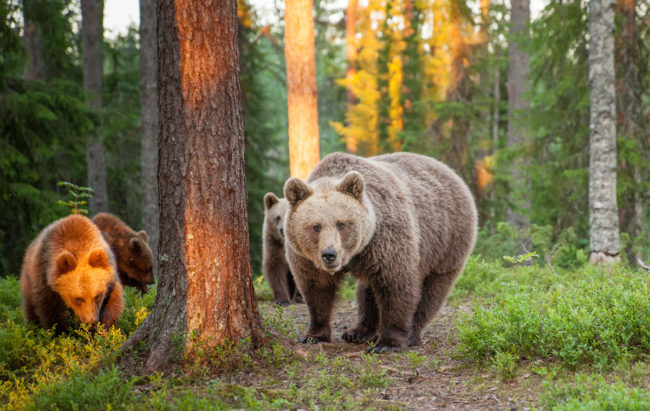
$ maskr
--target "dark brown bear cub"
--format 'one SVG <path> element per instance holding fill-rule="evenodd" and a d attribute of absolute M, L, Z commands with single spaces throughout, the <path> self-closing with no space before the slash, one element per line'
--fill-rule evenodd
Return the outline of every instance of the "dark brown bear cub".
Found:
<path fill-rule="evenodd" d="M 288 206 L 286 199 L 279 199 L 274 193 L 267 193 L 264 198 L 264 211 L 265 213 L 263 235 L 263 273 L 273 292 L 274 296 L 274 303 L 281 305 L 287 305 L 292 302 L 302 302 L 302 297 L 295 284 L 295 282 L 286 259 L 284 245 L 284 222 Z"/>
<path fill-rule="evenodd" d="M 294 177 L 285 183 L 284 194 L 290 205 L 285 224 L 288 262 L 309 308 L 311 319 L 309 329 L 302 342 L 330 341 L 331 337 L 331 317 L 337 291 L 347 271 L 357 280 L 358 323 L 345 331 L 342 338 L 351 342 L 376 341 L 374 352 L 397 350 L 406 346 L 420 344 L 422 331 L 444 303 L 474 246 L 477 229 L 477 213 L 471 193 L 463 181 L 449 168 L 433 158 L 407 153 L 389 154 L 366 159 L 347 154 L 335 153 L 324 158 L 315 168 L 305 182 Z"/>
<path fill-rule="evenodd" d="M 97 228 L 88 218 L 80 215 L 71 215 L 54 222 L 44 229 L 30 245 L 25 254 L 20 280 L 23 297 L 23 307 L 26 320 L 40 324 L 43 328 L 50 328 L 56 324 L 58 332 L 67 329 L 66 318 L 67 310 L 72 310 L 83 323 L 94 324 L 100 321 L 108 327 L 114 324 L 122 313 L 124 305 L 122 287 L 118 279 L 113 254 Z"/>
<path fill-rule="evenodd" d="M 93 221 L 99 229 L 115 255 L 120 279 L 123 285 L 134 287 L 138 289 L 141 293 L 147 293 L 147 286 L 154 283 L 154 279 L 152 265 L 152 253 L 147 243 L 147 236 L 145 231 L 136 232 L 116 216 L 108 213 L 99 213 L 93 217 Z"/>

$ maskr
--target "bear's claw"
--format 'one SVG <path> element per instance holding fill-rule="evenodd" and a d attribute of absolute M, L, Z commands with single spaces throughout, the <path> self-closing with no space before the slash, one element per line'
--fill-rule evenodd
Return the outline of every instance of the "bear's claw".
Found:
<path fill-rule="evenodd" d="M 301 338 L 300 342 L 304 344 L 316 344 L 320 342 L 320 341 L 318 338 L 310 336 L 305 337 Z"/>
<path fill-rule="evenodd" d="M 374 347 L 369 347 L 366 349 L 366 353 L 373 353 L 378 354 L 392 352 L 399 352 L 400 348 L 399 347 L 389 346 L 372 346 Z"/>
<path fill-rule="evenodd" d="M 359 332 L 352 330 L 346 330 L 342 335 L 342 339 L 348 342 L 353 343 L 360 343 L 371 342 L 376 341 L 377 337 L 377 333 L 365 333 Z"/>

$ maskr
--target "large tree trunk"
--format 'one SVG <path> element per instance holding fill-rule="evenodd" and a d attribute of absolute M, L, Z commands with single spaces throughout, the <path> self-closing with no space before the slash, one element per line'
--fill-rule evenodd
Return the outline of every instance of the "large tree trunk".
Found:
<path fill-rule="evenodd" d="M 108 198 L 106 180 L 106 152 L 103 139 L 101 123 L 103 58 L 101 48 L 103 33 L 103 12 L 104 4 L 103 0 L 81 0 L 82 20 L 81 29 L 83 64 L 83 82 L 87 95 L 87 104 L 96 111 L 100 119 L 100 124 L 88 137 L 86 157 L 88 178 L 88 184 L 94 191 L 93 196 L 90 200 L 90 209 L 93 214 L 104 211 L 108 211 Z"/>
<path fill-rule="evenodd" d="M 523 96 L 528 91 L 529 85 L 530 59 L 528 53 L 517 44 L 528 37 L 530 14 L 530 0 L 511 0 L 511 24 L 508 45 L 508 55 L 509 59 L 508 70 L 508 146 L 521 145 L 527 138 L 527 116 L 529 108 L 529 103 Z M 515 196 L 512 200 L 515 205 L 515 209 L 509 209 L 506 214 L 507 221 L 511 224 L 524 229 L 529 228 L 529 221 L 526 213 L 530 208 L 530 200 L 527 195 L 529 184 L 523 169 L 528 162 L 521 160 L 516 160 L 513 165 L 511 173 L 513 182 L 512 191 Z"/>
<path fill-rule="evenodd" d="M 317 100 L 317 87 L 315 69 L 315 47 L 313 13 L 313 0 L 285 0 L 285 55 L 287 75 L 288 119 L 290 174 L 304 180 L 320 160 Z"/>
<path fill-rule="evenodd" d="M 24 44 L 28 57 L 25 67 L 24 74 L 26 79 L 32 80 L 45 81 L 46 79 L 42 29 L 34 18 L 35 8 L 39 7 L 39 2 L 32 0 L 23 0 L 24 31 L 23 36 Z"/>
<path fill-rule="evenodd" d="M 141 170 L 143 213 L 143 228 L 147 233 L 154 260 L 158 261 L 159 222 L 157 169 L 158 165 L 158 105 L 157 82 L 157 49 L 156 26 L 156 0 L 140 0 L 140 65 L 141 137 Z M 154 272 L 157 276 L 157 264 L 154 264 Z"/>
<path fill-rule="evenodd" d="M 348 5 L 346 11 L 346 58 L 348 66 L 346 73 L 347 91 L 346 95 L 348 110 L 355 105 L 356 99 L 350 84 L 356 73 L 356 62 L 357 50 L 355 37 L 356 35 L 356 22 L 355 20 L 358 0 L 348 0 Z M 357 154 L 358 146 L 358 142 L 355 137 L 349 132 L 345 134 L 345 140 L 346 150 L 348 153 Z M 350 123 L 345 125 L 349 127 Z"/>
<path fill-rule="evenodd" d="M 123 350 L 145 342 L 146 370 L 160 370 L 172 357 L 179 344 L 182 352 L 191 354 L 198 343 L 202 348 L 217 346 L 226 341 L 237 342 L 250 337 L 253 344 L 257 344 L 262 338 L 262 327 L 253 288 L 249 256 L 249 240 L 247 226 L 247 196 L 245 182 L 244 140 L 237 40 L 236 1 L 160 0 L 158 4 L 158 78 L 160 125 L 159 155 L 160 257 L 158 294 L 151 314 L 126 343 Z"/>
<path fill-rule="evenodd" d="M 614 32 L 615 0 L 591 0 L 589 4 L 589 80 L 590 102 L 590 163 L 589 186 L 590 226 L 590 263 L 619 261 L 620 244 L 617 201 L 616 196 L 616 114 L 614 56 Z"/>

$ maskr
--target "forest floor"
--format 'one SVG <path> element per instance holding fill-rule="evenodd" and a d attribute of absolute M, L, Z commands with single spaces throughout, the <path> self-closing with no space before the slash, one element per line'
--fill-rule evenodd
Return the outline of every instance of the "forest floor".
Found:
<path fill-rule="evenodd" d="M 360 390 L 349 395 L 365 394 L 369 397 L 363 399 L 364 404 L 379 408 L 430 410 L 441 409 L 525 409 L 537 403 L 540 380 L 539 376 L 526 374 L 509 382 L 502 382 L 495 373 L 482 370 L 462 359 L 455 352 L 454 323 L 459 312 L 471 310 L 470 304 L 446 305 L 423 333 L 423 344 L 398 353 L 386 353 L 378 355 L 366 355 L 365 350 L 369 346 L 349 343 L 340 338 L 345 329 L 355 324 L 357 317 L 355 301 L 342 301 L 337 304 L 332 324 L 334 340 L 330 343 L 302 344 L 296 342 L 293 348 L 294 353 L 307 359 L 325 355 L 331 363 L 343 358 L 351 373 L 363 374 L 367 368 L 368 358 L 374 357 L 377 368 L 385 380 L 378 390 Z M 310 321 L 306 304 L 295 304 L 281 309 L 285 321 L 293 321 L 299 330 L 306 330 Z M 260 302 L 260 310 L 265 318 L 276 316 L 278 309 L 271 302 Z M 322 361 L 313 363 L 314 370 L 322 370 Z M 340 371 L 336 369 L 330 369 L 333 374 Z M 306 375 L 313 371 L 305 369 Z M 309 368 L 309 360 L 304 363 Z"/>

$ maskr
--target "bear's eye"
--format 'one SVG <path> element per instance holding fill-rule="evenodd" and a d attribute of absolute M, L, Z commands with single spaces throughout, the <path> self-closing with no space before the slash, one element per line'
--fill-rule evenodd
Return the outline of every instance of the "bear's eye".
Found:
<path fill-rule="evenodd" d="M 80 297 L 78 297 L 74 299 L 74 301 L 75 305 L 80 306 L 84 303 L 84 299 Z"/>
<path fill-rule="evenodd" d="M 339 231 L 343 231 L 345 227 L 345 224 L 341 222 L 338 222 L 337 224 L 337 228 Z"/>
<path fill-rule="evenodd" d="M 275 220 L 277 221 L 275 222 L 280 222 L 281 218 L 280 216 L 277 216 Z"/>
<path fill-rule="evenodd" d="M 319 225 L 314 225 L 313 228 L 314 232 L 319 233 L 321 230 L 321 226 Z"/>

